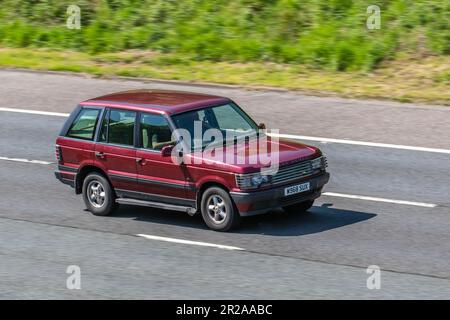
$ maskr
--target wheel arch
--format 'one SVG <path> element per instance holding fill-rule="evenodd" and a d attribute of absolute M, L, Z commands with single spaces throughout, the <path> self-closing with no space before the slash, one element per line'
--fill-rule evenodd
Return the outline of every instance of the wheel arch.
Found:
<path fill-rule="evenodd" d="M 93 165 L 87 165 L 82 168 L 79 171 L 76 176 L 75 183 L 75 193 L 77 194 L 81 194 L 82 192 L 83 182 L 87 175 L 93 172 L 99 173 L 105 177 L 111 185 L 113 189 L 112 184 L 108 176 L 105 171 L 98 167 Z"/>
<path fill-rule="evenodd" d="M 197 213 L 201 211 L 199 211 L 201 208 L 201 202 L 203 193 L 209 188 L 212 187 L 218 187 L 223 189 L 228 192 L 230 192 L 229 188 L 224 184 L 220 182 L 216 181 L 207 181 L 201 184 L 201 185 L 198 189 L 196 197 Z"/>

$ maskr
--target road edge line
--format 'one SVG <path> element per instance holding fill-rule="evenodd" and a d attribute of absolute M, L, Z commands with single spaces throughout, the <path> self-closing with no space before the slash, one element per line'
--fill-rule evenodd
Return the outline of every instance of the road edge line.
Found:
<path fill-rule="evenodd" d="M 318 142 L 329 143 L 333 143 L 353 145 L 373 147 L 386 148 L 392 149 L 414 151 L 435 153 L 446 154 L 450 154 L 450 149 L 433 148 L 412 146 L 370 142 L 363 141 L 342 139 L 328 138 L 307 136 L 288 134 L 281 134 L 269 133 L 269 136 L 298 140 L 314 141 Z M 23 109 L 5 108 L 0 107 L 0 111 L 7 112 L 23 113 L 28 114 L 42 115 L 63 117 L 67 117 L 70 115 L 68 113 L 64 113 L 41 111 Z"/>
<path fill-rule="evenodd" d="M 332 143 L 344 144 L 353 145 L 374 147 L 387 148 L 393 149 L 415 151 L 437 153 L 450 154 L 450 149 L 431 148 L 425 147 L 420 147 L 401 145 L 382 143 L 369 142 L 353 140 L 341 139 L 330 138 L 316 137 L 306 136 L 287 134 L 273 134 L 271 133 L 268 135 L 276 137 L 298 140 L 317 141 L 317 142 Z"/>

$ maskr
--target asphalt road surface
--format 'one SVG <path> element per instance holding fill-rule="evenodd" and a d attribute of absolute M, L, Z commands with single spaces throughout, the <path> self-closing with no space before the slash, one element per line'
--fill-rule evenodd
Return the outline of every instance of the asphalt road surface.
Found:
<path fill-rule="evenodd" d="M 361 299 L 450 299 L 450 109 L 437 106 L 418 106 L 376 101 L 362 101 L 304 96 L 296 93 L 249 91 L 232 88 L 220 88 L 114 80 L 102 80 L 79 77 L 22 72 L 0 71 L 0 259 L 0 298 L 77 299 L 139 298 L 150 299 L 305 299 L 314 298 Z M 311 141 L 307 143 L 319 146 L 328 157 L 331 180 L 323 195 L 306 215 L 278 212 L 245 219 L 241 228 L 231 233 L 220 233 L 208 230 L 200 218 L 170 211 L 123 206 L 111 217 L 96 217 L 85 210 L 82 199 L 54 178 L 54 140 L 65 120 L 63 116 L 2 111 L 1 108 L 39 110 L 63 113 L 70 112 L 78 101 L 110 92 L 136 88 L 165 88 L 215 93 L 231 97 L 257 120 L 286 134 L 412 146 L 408 148 Z M 81 271 L 81 289 L 69 290 L 66 285 L 67 266 L 78 265 Z M 366 269 L 373 264 L 381 268 L 381 288 L 368 290 Z M 440 148 L 434 152 L 421 151 L 414 147 Z M 181 243 L 184 239 L 195 243 Z"/>

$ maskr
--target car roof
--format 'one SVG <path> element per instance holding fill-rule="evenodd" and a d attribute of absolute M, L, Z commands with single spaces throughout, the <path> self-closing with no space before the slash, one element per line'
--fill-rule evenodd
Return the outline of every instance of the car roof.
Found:
<path fill-rule="evenodd" d="M 81 102 L 82 105 L 106 106 L 116 108 L 123 108 L 142 111 L 151 111 L 164 114 L 174 114 L 205 107 L 227 103 L 231 101 L 230 99 L 223 97 L 198 93 L 181 91 L 148 89 L 133 90 L 108 94 Z"/>

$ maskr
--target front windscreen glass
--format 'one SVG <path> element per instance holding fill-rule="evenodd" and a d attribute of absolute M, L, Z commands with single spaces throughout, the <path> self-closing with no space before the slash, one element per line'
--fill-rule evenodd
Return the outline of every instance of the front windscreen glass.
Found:
<path fill-rule="evenodd" d="M 172 117 L 176 127 L 179 129 L 184 129 L 188 131 L 190 135 L 192 149 L 196 146 L 204 146 L 211 144 L 211 139 L 204 139 L 205 135 L 209 129 L 213 129 L 217 130 L 221 133 L 224 143 L 230 139 L 238 139 L 245 136 L 254 136 L 257 132 L 258 128 L 254 121 L 250 118 L 238 107 L 233 102 L 228 104 L 200 109 L 191 111 L 176 115 Z"/>

